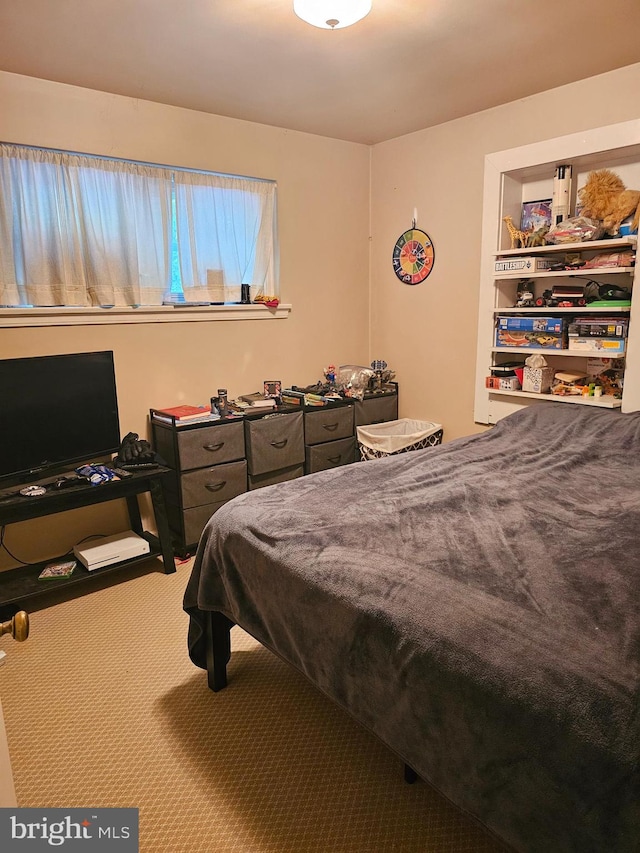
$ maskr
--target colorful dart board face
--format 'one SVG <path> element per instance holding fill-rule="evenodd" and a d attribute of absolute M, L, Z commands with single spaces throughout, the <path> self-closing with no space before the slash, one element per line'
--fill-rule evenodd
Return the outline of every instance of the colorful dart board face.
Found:
<path fill-rule="evenodd" d="M 411 228 L 402 234 L 398 239 L 394 248 L 392 261 L 394 270 L 398 278 L 403 282 L 410 285 L 417 285 L 426 279 L 432 270 L 434 262 L 434 249 L 430 237 L 423 231 L 415 228 Z"/>

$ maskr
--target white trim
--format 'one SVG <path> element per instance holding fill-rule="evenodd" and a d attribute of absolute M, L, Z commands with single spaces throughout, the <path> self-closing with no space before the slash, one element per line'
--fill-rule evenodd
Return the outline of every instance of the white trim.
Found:
<path fill-rule="evenodd" d="M 240 305 L 222 305 L 181 307 L 167 306 L 122 307 L 102 308 L 98 307 L 6 308 L 0 309 L 0 328 L 56 326 L 128 324 L 145 323 L 221 321 L 286 319 L 292 309 L 292 305 L 280 303 L 275 309 L 262 304 Z"/>

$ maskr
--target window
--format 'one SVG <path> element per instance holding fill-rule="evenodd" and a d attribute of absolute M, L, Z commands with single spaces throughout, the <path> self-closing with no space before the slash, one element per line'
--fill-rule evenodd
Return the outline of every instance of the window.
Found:
<path fill-rule="evenodd" d="M 243 285 L 250 285 L 251 299 L 261 294 L 277 295 L 276 184 L 271 181 L 231 176 L 0 143 L 0 306 L 140 306 L 174 302 L 240 303 Z"/>

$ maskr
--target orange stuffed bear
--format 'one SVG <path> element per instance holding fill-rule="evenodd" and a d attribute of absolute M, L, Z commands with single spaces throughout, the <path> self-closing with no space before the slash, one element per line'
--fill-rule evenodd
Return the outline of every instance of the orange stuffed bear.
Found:
<path fill-rule="evenodd" d="M 620 177 L 610 170 L 604 169 L 595 171 L 589 173 L 586 184 L 577 192 L 581 205 L 581 215 L 601 221 L 606 232 L 612 236 L 616 236 L 623 221 L 635 212 L 631 230 L 637 230 L 640 218 L 640 191 L 627 190 Z"/>

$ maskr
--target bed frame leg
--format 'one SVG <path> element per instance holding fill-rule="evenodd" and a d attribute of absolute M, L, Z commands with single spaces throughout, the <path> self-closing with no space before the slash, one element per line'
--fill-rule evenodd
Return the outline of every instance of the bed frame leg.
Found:
<path fill-rule="evenodd" d="M 413 784 L 417 781 L 418 777 L 416 772 L 409 764 L 404 764 L 404 781 L 408 784 Z"/>
<path fill-rule="evenodd" d="M 216 611 L 208 611 L 206 624 L 207 630 L 206 643 L 207 655 L 206 659 L 209 689 L 217 692 L 227 686 L 227 677 L 226 666 L 229 661 L 231 652 L 230 635 L 230 630 L 234 623 L 221 613 Z"/>

